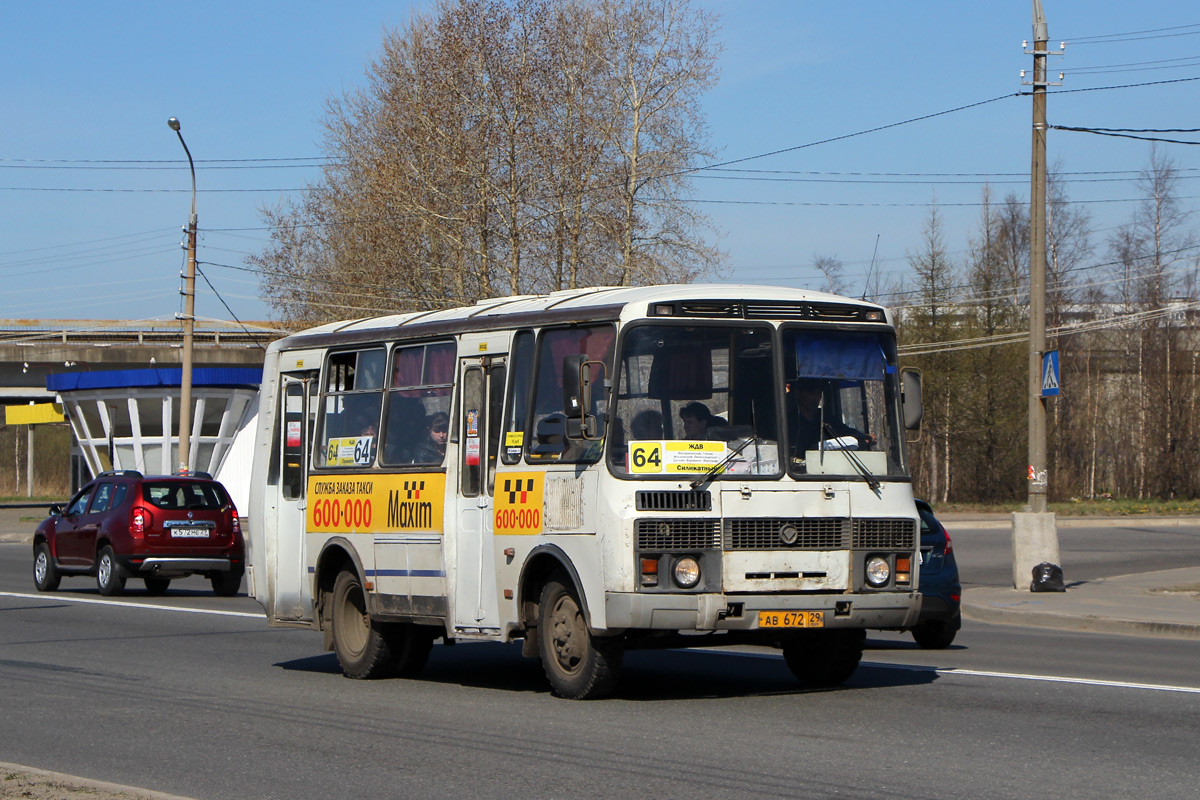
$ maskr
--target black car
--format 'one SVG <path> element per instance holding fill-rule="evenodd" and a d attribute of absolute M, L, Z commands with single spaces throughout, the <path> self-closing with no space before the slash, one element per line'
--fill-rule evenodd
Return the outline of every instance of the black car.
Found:
<path fill-rule="evenodd" d="M 916 503 L 921 522 L 919 590 L 923 598 L 918 624 L 910 630 L 917 644 L 925 649 L 942 649 L 950 646 L 961 626 L 961 586 L 958 569 L 950 537 L 944 526 L 936 518 L 928 502 L 917 499 Z"/>

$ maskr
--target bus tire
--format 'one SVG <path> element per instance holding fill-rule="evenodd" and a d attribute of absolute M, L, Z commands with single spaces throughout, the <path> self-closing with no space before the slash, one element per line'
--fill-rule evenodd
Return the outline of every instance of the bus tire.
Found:
<path fill-rule="evenodd" d="M 865 629 L 838 629 L 831 630 L 803 632 L 783 643 L 782 648 L 786 663 L 797 679 L 807 688 L 826 688 L 840 685 L 850 678 L 856 670 L 861 659 L 865 640 Z"/>
<path fill-rule="evenodd" d="M 611 692 L 618 680 L 623 658 L 623 641 L 618 637 L 597 637 L 590 632 L 576 591 L 568 578 L 561 574 L 551 578 L 543 588 L 539 602 L 538 640 L 543 669 L 554 692 L 560 697 L 579 700 L 603 697 Z"/>
<path fill-rule="evenodd" d="M 392 673 L 402 678 L 412 678 L 419 675 L 427 663 L 432 647 L 435 634 L 430 628 L 409 623 L 394 623 L 386 626 L 383 634 L 393 655 Z"/>
<path fill-rule="evenodd" d="M 351 570 L 343 570 L 338 575 L 333 586 L 331 625 L 335 653 L 345 676 L 354 679 L 374 679 L 391 674 L 394 658 L 383 624 L 371 620 L 367 611 L 366 596 L 357 574 Z"/>

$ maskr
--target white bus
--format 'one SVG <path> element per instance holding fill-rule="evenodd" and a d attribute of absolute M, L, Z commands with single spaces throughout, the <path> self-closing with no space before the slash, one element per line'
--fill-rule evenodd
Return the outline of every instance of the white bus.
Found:
<path fill-rule="evenodd" d="M 807 686 L 833 685 L 850 677 L 860 661 L 866 628 L 909 628 L 918 615 L 918 525 L 906 455 L 905 430 L 920 422 L 920 377 L 899 371 L 890 313 L 878 305 L 826 294 L 761 286 L 676 285 L 638 288 L 594 288 L 482 301 L 472 307 L 371 318 L 321 326 L 274 342 L 266 353 L 250 485 L 248 585 L 272 624 L 312 626 L 351 678 L 412 675 L 424 667 L 434 641 L 522 641 L 525 656 L 540 657 L 553 691 L 568 698 L 598 697 L 613 689 L 627 648 L 755 644 L 781 648 L 789 668 Z"/>

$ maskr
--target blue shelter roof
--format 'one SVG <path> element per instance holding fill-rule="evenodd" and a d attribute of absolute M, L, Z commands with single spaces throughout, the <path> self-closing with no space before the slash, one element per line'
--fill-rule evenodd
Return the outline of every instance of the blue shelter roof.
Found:
<path fill-rule="evenodd" d="M 46 388 L 51 391 L 64 392 L 101 389 L 149 387 L 177 387 L 181 385 L 182 367 L 93 372 L 89 371 L 47 375 Z M 257 388 L 262 381 L 262 369 L 246 367 L 193 367 L 192 384 L 196 387 L 234 387 Z"/>

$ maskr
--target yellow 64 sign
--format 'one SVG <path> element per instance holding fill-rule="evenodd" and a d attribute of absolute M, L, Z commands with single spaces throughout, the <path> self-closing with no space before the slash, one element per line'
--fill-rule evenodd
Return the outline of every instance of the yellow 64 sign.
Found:
<path fill-rule="evenodd" d="M 663 469 L 662 442 L 658 441 L 631 442 L 629 453 L 629 472 L 634 473 L 661 473 Z"/>

